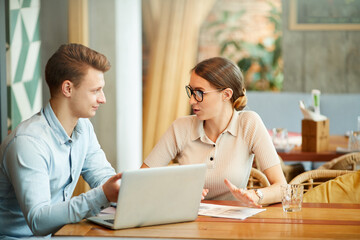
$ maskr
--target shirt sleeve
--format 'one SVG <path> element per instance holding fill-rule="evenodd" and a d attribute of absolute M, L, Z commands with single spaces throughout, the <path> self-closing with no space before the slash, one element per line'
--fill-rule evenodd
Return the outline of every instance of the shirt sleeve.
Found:
<path fill-rule="evenodd" d="M 106 156 L 99 143 L 93 128 L 92 124 L 88 120 L 88 125 L 89 143 L 85 160 L 84 164 L 81 171 L 81 174 L 86 182 L 90 185 L 91 188 L 95 188 L 105 183 L 111 176 L 115 175 L 115 171 L 109 162 L 107 161 Z"/>
<path fill-rule="evenodd" d="M 260 166 L 261 171 L 281 163 L 280 162 L 276 150 L 273 144 L 270 136 L 263 122 L 258 114 L 252 111 L 248 111 L 243 113 L 242 118 L 242 124 L 245 135 L 245 140 L 249 143 L 250 151 L 254 153 Z"/>
<path fill-rule="evenodd" d="M 108 206 L 109 204 L 100 186 L 76 197 L 74 197 L 68 201 L 56 202 L 52 202 L 50 189 L 52 180 L 49 175 L 50 160 L 49 151 L 46 146 L 33 137 L 25 136 L 17 136 L 8 147 L 6 151 L 6 158 L 4 168 L 8 177 L 11 182 L 14 189 L 17 200 L 30 229 L 36 235 L 46 235 L 55 232 L 65 224 L 78 222 L 84 218 L 98 213 L 102 207 Z"/>
<path fill-rule="evenodd" d="M 152 167 L 159 167 L 168 165 L 172 160 L 176 158 L 177 155 L 181 153 L 182 146 L 186 140 L 189 136 L 192 122 L 192 120 L 188 118 L 180 118 L 175 120 L 172 124 L 167 130 L 155 146 L 144 162 L 147 166 Z"/>

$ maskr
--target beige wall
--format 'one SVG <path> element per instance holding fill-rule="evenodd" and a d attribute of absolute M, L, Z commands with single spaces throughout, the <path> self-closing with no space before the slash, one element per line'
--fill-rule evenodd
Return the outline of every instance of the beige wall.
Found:
<path fill-rule="evenodd" d="M 40 32 L 42 44 L 41 45 L 41 71 L 43 83 L 42 88 L 43 86 L 43 107 L 47 104 L 50 98 L 50 95 L 48 87 L 46 83 L 44 74 L 45 70 L 45 66 L 48 60 L 61 44 L 67 43 L 68 35 L 68 28 L 67 23 L 68 5 L 67 1 L 49 0 L 41 0 L 40 17 Z"/>
<path fill-rule="evenodd" d="M 99 1 L 89 0 L 89 47 L 104 54 L 109 60 L 112 66 L 110 70 L 104 74 L 106 83 L 104 89 L 107 103 L 100 107 L 95 117 L 91 119 L 100 144 L 106 155 L 108 160 L 115 169 L 117 167 L 116 158 L 117 160 L 116 117 L 116 70 L 115 63 L 116 65 L 115 46 L 115 4 L 113 0 Z"/>

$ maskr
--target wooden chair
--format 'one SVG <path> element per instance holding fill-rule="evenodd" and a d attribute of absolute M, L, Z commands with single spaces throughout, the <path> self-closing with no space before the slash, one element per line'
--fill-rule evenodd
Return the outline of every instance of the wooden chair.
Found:
<path fill-rule="evenodd" d="M 317 169 L 315 170 L 311 170 L 303 173 L 295 177 L 295 178 L 290 181 L 290 184 L 299 184 L 304 185 L 304 193 L 313 188 L 327 181 L 348 173 L 354 172 L 355 171 L 343 170 L 337 170 L 321 169 Z"/>
<path fill-rule="evenodd" d="M 320 166 L 318 169 L 325 169 L 344 170 L 354 170 L 352 171 L 359 170 L 360 168 L 360 152 L 355 152 L 357 153 L 349 153 L 334 159 Z"/>
<path fill-rule="evenodd" d="M 261 172 L 261 171 L 255 168 L 252 168 L 250 173 L 247 189 L 253 189 L 262 188 L 270 186 L 270 184 L 265 174 Z"/>

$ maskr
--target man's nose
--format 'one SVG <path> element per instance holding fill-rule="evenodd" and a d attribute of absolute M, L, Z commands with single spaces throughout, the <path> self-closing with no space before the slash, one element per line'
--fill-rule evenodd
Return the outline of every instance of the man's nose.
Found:
<path fill-rule="evenodd" d="M 106 103 L 106 99 L 105 95 L 103 91 L 101 91 L 101 93 L 98 99 L 98 102 L 102 104 L 105 104 Z"/>

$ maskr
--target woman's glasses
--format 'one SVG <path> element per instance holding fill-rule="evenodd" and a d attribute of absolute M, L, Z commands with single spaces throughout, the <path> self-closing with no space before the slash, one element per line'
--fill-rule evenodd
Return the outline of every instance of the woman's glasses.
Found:
<path fill-rule="evenodd" d="M 191 96 L 194 96 L 194 99 L 198 102 L 202 102 L 203 100 L 203 95 L 207 93 L 215 92 L 225 90 L 223 89 L 219 89 L 208 91 L 196 90 L 192 89 L 189 85 L 187 86 L 185 86 L 186 92 L 189 98 L 191 98 Z"/>

